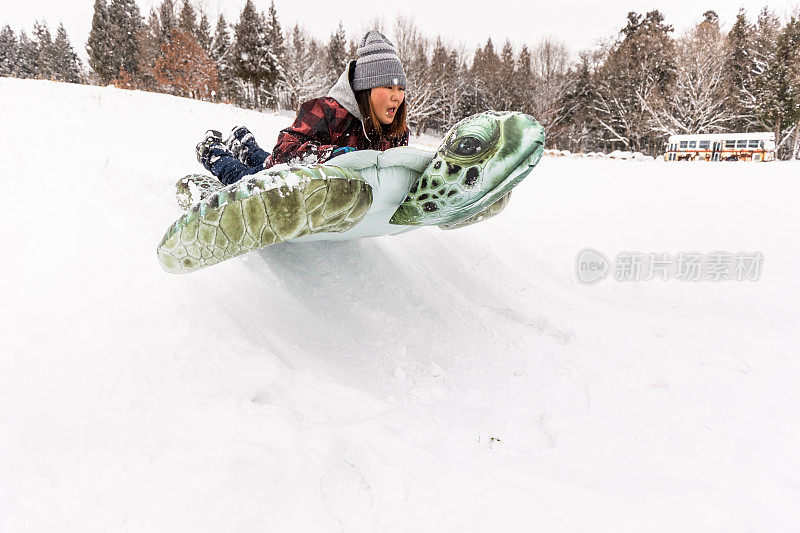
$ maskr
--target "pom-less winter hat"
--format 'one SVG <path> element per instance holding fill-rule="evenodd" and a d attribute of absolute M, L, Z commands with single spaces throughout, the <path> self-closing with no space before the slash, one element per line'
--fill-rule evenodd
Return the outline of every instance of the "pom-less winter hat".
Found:
<path fill-rule="evenodd" d="M 406 88 L 406 76 L 394 46 L 383 34 L 376 30 L 371 30 L 366 34 L 357 50 L 357 57 L 352 83 L 354 92 L 382 86 L 397 85 Z"/>

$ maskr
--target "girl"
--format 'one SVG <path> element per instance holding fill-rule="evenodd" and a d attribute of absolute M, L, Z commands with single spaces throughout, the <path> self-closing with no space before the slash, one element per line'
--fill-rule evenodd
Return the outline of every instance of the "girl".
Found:
<path fill-rule="evenodd" d="M 234 183 L 243 177 L 280 163 L 301 164 L 320 163 L 348 151 L 368 149 L 381 150 L 408 145 L 409 133 L 407 123 L 405 95 L 406 77 L 403 67 L 391 42 L 377 30 L 371 30 L 366 34 L 357 50 L 358 58 L 350 62 L 326 97 L 313 99 L 303 103 L 292 126 L 281 131 L 271 155 L 258 146 L 252 134 L 244 127 L 234 128 L 228 140 L 223 144 L 219 132 L 209 131 L 204 141 L 197 145 L 198 161 L 224 184 Z"/>

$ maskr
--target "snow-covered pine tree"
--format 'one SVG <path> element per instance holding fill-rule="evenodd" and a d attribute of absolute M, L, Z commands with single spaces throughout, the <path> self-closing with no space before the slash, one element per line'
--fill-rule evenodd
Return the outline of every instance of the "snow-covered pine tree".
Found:
<path fill-rule="evenodd" d="M 105 0 L 95 0 L 92 23 L 86 46 L 89 65 L 101 84 L 108 84 L 118 73 L 119 68 L 115 58 L 116 54 L 113 42 L 111 24 L 109 18 L 108 7 Z"/>
<path fill-rule="evenodd" d="M 210 56 L 216 63 L 219 78 L 220 88 L 217 97 L 220 100 L 241 104 L 242 102 L 243 92 L 240 83 L 234 75 L 234 68 L 232 60 L 233 56 L 233 50 L 230 36 L 228 32 L 228 26 L 224 16 L 220 13 L 217 23 L 214 36 L 211 47 Z"/>
<path fill-rule="evenodd" d="M 734 131 L 743 131 L 752 124 L 755 115 L 754 111 L 755 103 L 753 95 L 753 88 L 755 64 L 755 54 L 753 34 L 755 29 L 748 21 L 744 8 L 740 8 L 735 22 L 726 36 L 726 41 L 724 65 L 725 80 L 729 94 L 729 103 L 734 117 L 730 125 Z"/>
<path fill-rule="evenodd" d="M 0 76 L 10 77 L 14 75 L 17 61 L 18 49 L 18 44 L 14 32 L 9 25 L 5 25 L 0 32 Z"/>
<path fill-rule="evenodd" d="M 442 79 L 442 83 L 446 89 L 442 92 L 445 96 L 445 121 L 443 125 L 443 131 L 447 130 L 462 118 L 459 114 L 460 104 L 467 82 L 466 72 L 468 71 L 464 57 L 463 49 L 460 51 L 453 47 L 449 54 L 446 73 Z"/>
<path fill-rule="evenodd" d="M 270 3 L 266 17 L 266 29 L 269 51 L 274 65 L 271 73 L 265 81 L 265 96 L 270 107 L 280 107 L 279 87 L 281 80 L 285 75 L 284 69 L 286 64 L 286 48 L 284 42 L 283 31 L 280 24 L 274 2 L 274 0 Z"/>
<path fill-rule="evenodd" d="M 197 15 L 195 9 L 188 0 L 183 0 L 181 6 L 178 16 L 178 28 L 183 32 L 195 36 L 197 35 Z"/>
<path fill-rule="evenodd" d="M 756 80 L 756 109 L 765 125 L 770 126 L 776 134 L 777 147 L 782 158 L 795 157 L 800 147 L 800 139 L 797 135 L 800 124 L 800 68 L 798 55 L 800 54 L 800 21 L 793 16 L 783 29 L 778 31 L 773 53 L 765 69 Z M 789 145 L 788 141 L 792 133 L 796 133 L 794 145 Z"/>
<path fill-rule="evenodd" d="M 268 94 L 273 90 L 277 72 L 277 62 L 271 52 L 266 18 L 263 13 L 258 13 L 252 0 L 247 0 L 234 30 L 233 56 L 234 74 L 246 82 L 249 86 L 250 99 L 254 107 L 259 108 L 266 104 L 264 100 L 264 93 Z"/>
<path fill-rule="evenodd" d="M 159 19 L 160 24 L 159 45 L 160 51 L 168 43 L 171 41 L 174 29 L 178 28 L 178 20 L 175 14 L 175 5 L 173 0 L 163 0 L 158 9 Z"/>
<path fill-rule="evenodd" d="M 458 101 L 458 107 L 455 115 L 456 121 L 484 110 L 482 98 L 483 91 L 481 87 L 481 81 L 479 76 L 480 68 L 482 64 L 482 48 L 478 46 L 473 55 L 471 65 L 463 69 L 461 78 L 464 80 L 463 90 Z"/>
<path fill-rule="evenodd" d="M 17 51 L 17 58 L 15 70 L 15 77 L 26 79 L 36 77 L 36 63 L 37 51 L 36 44 L 29 39 L 25 31 L 21 29 Z"/>
<path fill-rule="evenodd" d="M 54 58 L 54 72 L 56 80 L 72 83 L 81 83 L 82 79 L 81 63 L 70 42 L 66 31 L 62 23 L 58 26 L 56 37 L 53 44 Z"/>
<path fill-rule="evenodd" d="M 434 94 L 433 95 L 434 102 L 437 112 L 429 118 L 429 126 L 437 130 L 441 131 L 447 121 L 448 110 L 447 107 L 447 89 L 445 85 L 444 78 L 447 74 L 448 62 L 448 51 L 442 40 L 441 36 L 437 35 L 432 49 L 429 70 L 430 76 L 433 83 Z"/>
<path fill-rule="evenodd" d="M 764 110 L 764 102 L 773 100 L 773 84 L 769 79 L 773 77 L 773 73 L 768 73 L 769 69 L 777 64 L 775 43 L 781 28 L 780 20 L 766 5 L 758 15 L 753 34 L 753 68 L 751 73 L 752 81 L 752 99 L 754 119 L 751 128 L 764 129 L 775 131 L 773 122 L 767 119 Z M 775 140 L 780 141 L 777 134 Z"/>
<path fill-rule="evenodd" d="M 147 90 L 157 90 L 158 86 L 154 73 L 155 63 L 157 59 L 161 56 L 160 39 L 161 31 L 160 20 L 157 11 L 153 8 L 151 8 L 146 24 L 143 25 L 138 37 L 138 45 L 140 53 L 140 63 L 139 74 L 137 82 L 141 87 Z"/>
<path fill-rule="evenodd" d="M 532 68 L 532 54 L 527 44 L 523 44 L 519 54 L 516 59 L 516 63 L 512 80 L 511 80 L 516 93 L 515 104 L 519 110 L 532 115 L 532 101 L 535 97 L 535 86 Z"/>
<path fill-rule="evenodd" d="M 596 126 L 593 110 L 594 93 L 589 53 L 582 53 L 580 63 L 571 74 L 574 81 L 569 92 L 564 96 L 564 107 L 565 111 L 563 121 L 565 126 L 558 137 L 551 140 L 556 145 L 576 152 L 588 152 L 596 148 L 595 140 L 601 135 Z"/>
<path fill-rule="evenodd" d="M 488 110 L 499 110 L 500 103 L 498 97 L 500 68 L 500 59 L 495 50 L 493 42 L 490 36 L 480 54 L 476 54 L 472 69 L 474 78 L 477 112 Z"/>
<path fill-rule="evenodd" d="M 520 110 L 522 106 L 521 93 L 514 83 L 516 63 L 514 50 L 510 40 L 506 39 L 500 54 L 500 61 L 498 67 L 498 78 L 496 84 L 497 93 L 496 100 L 497 108 L 503 110 Z"/>
<path fill-rule="evenodd" d="M 141 14 L 135 0 L 111 0 L 108 9 L 108 13 L 111 35 L 111 41 L 115 51 L 113 63 L 115 77 L 123 70 L 134 79 L 138 78 L 140 66 L 140 57 L 139 38 L 143 25 Z"/>
<path fill-rule="evenodd" d="M 35 59 L 35 67 L 36 77 L 40 79 L 54 79 L 55 75 L 54 68 L 55 59 L 53 49 L 52 37 L 45 21 L 40 22 L 36 21 L 34 25 L 33 36 L 33 42 L 36 50 Z"/>
<path fill-rule="evenodd" d="M 347 65 L 348 53 L 346 49 L 347 44 L 345 32 L 341 21 L 339 21 L 336 31 L 331 34 L 327 47 L 327 59 L 328 81 L 331 86 L 334 83 Z"/>
<path fill-rule="evenodd" d="M 204 10 L 201 7 L 200 12 L 200 20 L 195 37 L 199 43 L 208 54 L 211 50 L 212 38 L 210 24 L 207 16 Z"/>

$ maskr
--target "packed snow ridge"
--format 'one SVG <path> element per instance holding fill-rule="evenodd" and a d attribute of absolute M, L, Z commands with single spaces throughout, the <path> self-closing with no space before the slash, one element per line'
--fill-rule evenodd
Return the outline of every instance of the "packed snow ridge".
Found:
<path fill-rule="evenodd" d="M 797 200 L 800 190 L 796 164 L 683 164 L 547 157 L 515 191 L 508 207 L 500 216 L 454 232 L 425 228 L 398 236 L 343 242 L 284 243 L 184 276 L 167 275 L 159 269 L 155 246 L 179 214 L 173 184 L 185 174 L 202 172 L 192 150 L 207 129 L 246 124 L 267 149 L 293 117 L 292 113 L 260 113 L 157 94 L 0 77 L 2 177 L 6 189 L 20 191 L 3 209 L 2 311 L 3 345 L 0 372 L 0 531 L 53 532 L 406 531 L 793 531 L 800 518 L 800 389 Z M 758 281 L 616 281 L 613 268 L 602 282 L 583 284 L 576 275 L 576 256 L 587 247 L 612 260 L 620 253 L 760 252 L 764 258 Z"/>

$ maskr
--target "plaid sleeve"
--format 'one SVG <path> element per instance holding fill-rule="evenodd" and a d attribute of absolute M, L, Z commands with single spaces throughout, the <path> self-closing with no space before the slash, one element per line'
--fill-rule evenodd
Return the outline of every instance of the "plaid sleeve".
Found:
<path fill-rule="evenodd" d="M 343 131 L 346 120 L 349 112 L 332 99 L 327 97 L 311 100 L 303 103 L 292 126 L 281 131 L 278 137 L 277 143 L 265 167 L 281 163 L 299 163 L 306 164 L 325 161 L 329 158 L 332 151 L 340 146 L 335 143 Z"/>

